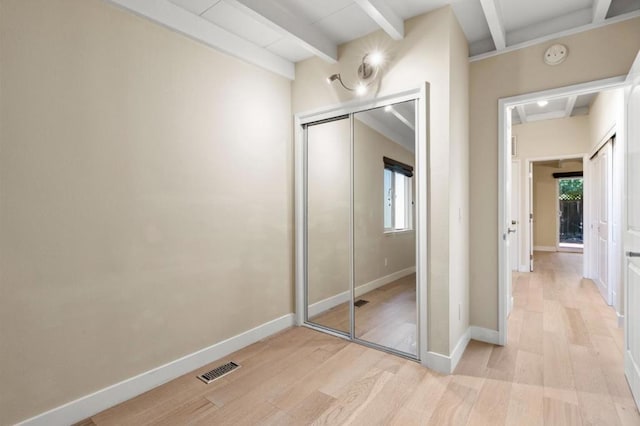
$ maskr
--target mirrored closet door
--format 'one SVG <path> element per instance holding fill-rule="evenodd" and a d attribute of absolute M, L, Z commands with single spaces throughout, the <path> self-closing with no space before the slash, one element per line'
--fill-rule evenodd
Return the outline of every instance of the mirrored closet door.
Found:
<path fill-rule="evenodd" d="M 355 113 L 354 118 L 354 216 L 355 338 L 415 356 L 417 351 L 416 261 L 416 241 L 414 227 L 415 210 L 414 206 L 415 128 L 415 100 Z"/>
<path fill-rule="evenodd" d="M 304 324 L 313 328 L 339 335 L 357 342 L 414 359 L 419 359 L 416 263 L 417 198 L 416 161 L 416 135 L 418 102 L 414 99 L 404 99 L 368 108 L 353 109 L 346 114 L 303 123 L 302 162 L 302 218 L 303 245 L 302 278 Z"/>
<path fill-rule="evenodd" d="M 307 317 L 308 321 L 320 326 L 347 334 L 351 331 L 351 316 L 349 302 L 351 298 L 351 269 L 350 262 L 351 250 L 350 227 L 350 187 L 351 165 L 350 118 L 346 116 L 311 124 L 306 127 L 306 209 Z"/>

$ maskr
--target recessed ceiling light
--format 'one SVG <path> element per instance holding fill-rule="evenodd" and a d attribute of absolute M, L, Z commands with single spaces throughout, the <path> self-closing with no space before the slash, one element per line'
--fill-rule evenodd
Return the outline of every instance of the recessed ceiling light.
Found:
<path fill-rule="evenodd" d="M 547 105 L 548 105 L 548 101 L 544 100 L 540 100 L 542 101 L 538 101 L 537 104 L 539 107 L 543 107 Z"/>
<path fill-rule="evenodd" d="M 365 84 L 361 83 L 359 83 L 356 88 L 355 90 L 356 94 L 360 96 L 366 94 L 367 90 L 367 86 Z"/>

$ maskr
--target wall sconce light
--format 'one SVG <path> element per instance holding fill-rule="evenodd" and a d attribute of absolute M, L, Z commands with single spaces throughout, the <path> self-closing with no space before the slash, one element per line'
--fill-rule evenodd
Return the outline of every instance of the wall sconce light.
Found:
<path fill-rule="evenodd" d="M 331 85 L 334 81 L 338 81 L 344 89 L 354 92 L 358 95 L 363 95 L 367 92 L 368 88 L 376 79 L 381 66 L 384 62 L 384 55 L 378 51 L 365 54 L 357 70 L 358 82 L 355 87 L 348 87 L 343 81 L 339 73 L 333 74 L 327 78 L 327 82 Z"/>

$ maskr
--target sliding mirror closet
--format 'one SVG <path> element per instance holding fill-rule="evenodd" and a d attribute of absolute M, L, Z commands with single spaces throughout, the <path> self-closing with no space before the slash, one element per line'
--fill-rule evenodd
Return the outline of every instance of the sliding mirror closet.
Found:
<path fill-rule="evenodd" d="M 304 325 L 383 350 L 420 360 L 420 326 L 421 312 L 419 277 L 426 272 L 417 267 L 419 244 L 419 228 L 423 222 L 419 213 L 419 189 L 417 159 L 419 112 L 419 92 L 362 105 L 337 109 L 332 112 L 297 117 L 299 126 L 297 171 L 299 180 L 297 195 L 298 258 L 297 267 L 299 322 Z"/>

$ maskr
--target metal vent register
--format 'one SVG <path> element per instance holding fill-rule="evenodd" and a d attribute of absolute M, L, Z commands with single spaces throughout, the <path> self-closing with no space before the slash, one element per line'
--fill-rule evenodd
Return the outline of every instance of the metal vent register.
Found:
<path fill-rule="evenodd" d="M 240 368 L 240 365 L 233 362 L 229 362 L 214 369 L 206 373 L 197 376 L 200 380 L 207 384 L 208 384 L 226 375 L 239 368 Z"/>

